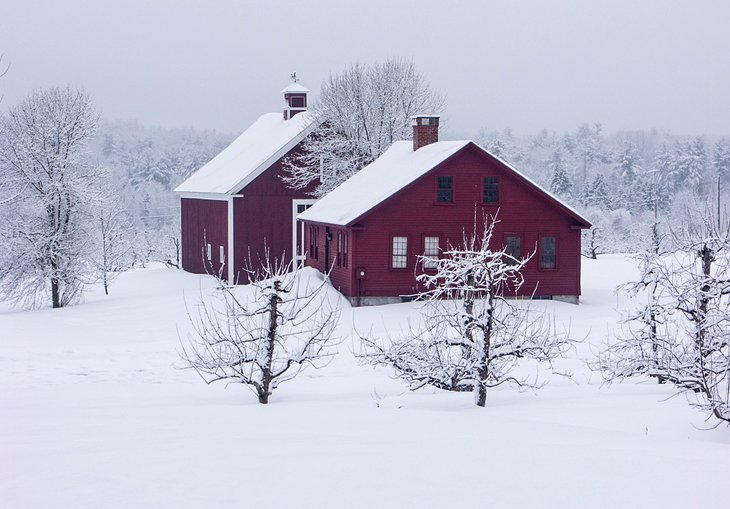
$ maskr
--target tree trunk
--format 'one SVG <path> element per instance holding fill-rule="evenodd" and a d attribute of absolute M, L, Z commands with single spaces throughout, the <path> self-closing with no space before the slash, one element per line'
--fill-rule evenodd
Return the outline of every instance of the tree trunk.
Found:
<path fill-rule="evenodd" d="M 270 298 L 270 320 L 267 347 L 267 358 L 263 368 L 261 390 L 258 395 L 259 403 L 263 404 L 267 404 L 271 390 L 273 358 L 277 331 L 277 323 L 280 282 L 275 280 L 274 285 L 274 293 Z"/>
<path fill-rule="evenodd" d="M 51 281 L 52 303 L 52 308 L 59 308 L 63 306 L 60 300 L 60 286 L 58 278 L 52 278 Z"/>

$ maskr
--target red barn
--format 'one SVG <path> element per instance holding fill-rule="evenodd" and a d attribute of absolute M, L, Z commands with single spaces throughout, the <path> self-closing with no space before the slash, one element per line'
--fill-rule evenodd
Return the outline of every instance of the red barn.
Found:
<path fill-rule="evenodd" d="M 436 256 L 451 243 L 455 246 L 462 243 L 464 231 L 473 231 L 475 218 L 499 213 L 493 241 L 507 248 L 514 256 L 524 256 L 537 248 L 536 255 L 523 270 L 526 281 L 521 290 L 522 295 L 535 293 L 537 297 L 559 299 L 577 303 L 580 295 L 581 230 L 590 227 L 590 223 L 566 204 L 472 141 L 438 141 L 439 118 L 435 116 L 415 117 L 413 141 L 397 141 L 380 157 L 299 216 L 305 227 L 307 248 L 306 264 L 325 272 L 331 266 L 331 283 L 356 304 L 374 304 L 398 300 L 419 291 L 415 276 L 428 268 L 418 261 L 418 255 Z"/>
<path fill-rule="evenodd" d="M 301 230 L 297 230 L 296 215 L 315 201 L 308 194 L 309 189 L 291 190 L 281 180 L 284 159 L 299 150 L 302 142 L 319 124 L 307 109 L 307 89 L 296 82 L 282 91 L 285 102 L 283 112 L 264 114 L 224 150 L 175 189 L 181 198 L 182 265 L 185 270 L 194 273 L 217 272 L 233 283 L 246 277 L 238 272 L 250 261 L 255 264 L 263 259 L 265 246 L 273 256 L 288 261 L 297 252 L 303 260 L 303 251 L 296 246 L 301 246 Z"/>

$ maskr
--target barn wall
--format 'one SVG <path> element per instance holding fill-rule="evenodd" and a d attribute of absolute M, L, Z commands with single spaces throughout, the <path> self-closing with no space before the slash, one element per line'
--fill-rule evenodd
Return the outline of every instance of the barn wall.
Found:
<path fill-rule="evenodd" d="M 202 274 L 211 270 L 218 271 L 221 265 L 220 254 L 220 246 L 223 246 L 226 257 L 228 250 L 227 230 L 228 228 L 227 201 L 181 198 L 181 229 L 182 261 L 183 269 L 189 272 Z M 206 243 L 211 244 L 211 251 L 212 257 L 211 264 L 206 267 Z"/>
<path fill-rule="evenodd" d="M 580 295 L 580 230 L 570 228 L 574 221 L 546 200 L 544 196 L 528 188 L 500 163 L 474 148 L 468 148 L 407 188 L 394 198 L 377 208 L 355 226 L 360 227 L 351 243 L 353 255 L 352 268 L 365 268 L 366 276 L 360 283 L 363 296 L 387 296 L 410 295 L 420 290 L 414 278 L 422 269 L 416 259 L 417 255 L 423 254 L 423 236 L 439 236 L 441 249 L 446 248 L 449 241 L 456 244 L 461 243 L 464 229 L 472 231 L 476 212 L 480 228 L 482 213 L 495 214 L 499 208 L 500 222 L 496 228 L 491 247 L 502 247 L 506 232 L 521 235 L 523 256 L 536 248 L 540 235 L 551 235 L 557 237 L 557 269 L 548 271 L 539 269 L 539 251 L 524 269 L 526 282 L 520 293 L 529 295 L 537 287 L 537 296 L 560 295 Z M 408 236 L 408 267 L 404 269 L 391 269 L 391 244 L 393 236 Z M 454 200 L 452 204 L 435 204 L 436 180 L 439 175 L 452 176 L 454 185 Z M 498 206 L 482 204 L 482 179 L 486 176 L 499 176 L 500 202 Z M 333 284 L 347 288 L 347 280 L 352 281 L 352 274 L 333 274 Z M 357 281 L 347 295 L 356 297 Z"/>
<path fill-rule="evenodd" d="M 256 269 L 265 258 L 265 247 L 269 251 L 270 257 L 289 262 L 292 257 L 292 199 L 312 198 L 309 193 L 315 186 L 300 190 L 289 189 L 282 181 L 280 177 L 283 172 L 283 165 L 280 159 L 245 187 L 235 194 L 244 196 L 234 198 L 234 272 L 239 274 L 238 281 L 247 282 L 241 270 L 251 264 Z M 290 156 L 300 149 L 299 144 L 282 159 Z"/>

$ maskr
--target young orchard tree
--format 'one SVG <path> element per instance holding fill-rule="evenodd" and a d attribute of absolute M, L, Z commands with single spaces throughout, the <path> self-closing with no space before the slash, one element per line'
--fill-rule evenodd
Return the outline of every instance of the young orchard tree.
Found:
<path fill-rule="evenodd" d="M 254 282 L 246 286 L 228 286 L 224 279 L 218 278 L 219 287 L 213 300 L 201 300 L 195 313 L 190 314 L 193 331 L 186 344 L 182 342 L 182 356 L 188 366 L 196 371 L 207 384 L 219 381 L 244 384 L 256 393 L 259 403 L 268 404 L 271 393 L 281 384 L 294 378 L 307 366 L 322 367 L 334 354 L 328 347 L 334 343 L 333 336 L 340 310 L 338 303 L 332 302 L 327 294 L 329 283 L 326 278 L 308 278 L 302 271 L 291 273 L 292 266 L 266 263 L 259 272 L 249 275 Z"/>
<path fill-rule="evenodd" d="M 54 308 L 68 305 L 80 297 L 84 284 L 93 278 L 91 227 L 91 207 L 98 199 L 98 189 L 106 174 L 88 162 L 86 147 L 96 128 L 97 116 L 87 93 L 67 87 L 37 90 L 17 105 L 10 108 L 0 119 L 0 179 L 3 183 L 0 202 L 11 199 L 12 207 L 3 207 L 0 217 L 0 295 L 19 304 L 38 306 L 49 299 Z"/>
<path fill-rule="evenodd" d="M 601 370 L 608 381 L 647 375 L 672 384 L 681 392 L 688 394 L 691 404 L 704 410 L 718 419 L 730 423 L 730 226 L 730 222 L 718 225 L 712 217 L 707 215 L 674 237 L 679 249 L 669 257 L 647 253 L 640 280 L 629 288 L 647 288 L 647 303 L 628 314 L 623 333 L 609 343 L 599 355 L 594 367 Z"/>
<path fill-rule="evenodd" d="M 359 355 L 368 363 L 393 367 L 397 376 L 407 381 L 413 391 L 426 385 L 449 391 L 474 392 L 476 406 L 485 406 L 488 388 L 507 383 L 523 388 L 535 388 L 542 385 L 537 379 L 512 373 L 520 360 L 551 361 L 562 354 L 570 345 L 570 339 L 556 335 L 544 315 L 533 315 L 528 307 L 506 300 L 505 295 L 516 292 L 524 283 L 522 270 L 535 253 L 523 258 L 512 257 L 510 246 L 495 249 L 489 248 L 497 221 L 493 216 L 479 236 L 476 231 L 469 237 L 465 235 L 463 247 L 447 249 L 439 259 L 421 257 L 421 262 L 432 266 L 436 272 L 418 275 L 418 279 L 427 289 L 417 296 L 427 301 L 423 309 L 423 327 L 410 331 L 402 337 L 383 342 L 363 337 L 365 352 Z"/>
<path fill-rule="evenodd" d="M 99 274 L 106 295 L 108 295 L 111 282 L 123 271 L 129 268 L 132 263 L 132 252 L 135 239 L 135 234 L 132 222 L 119 197 L 111 190 L 103 203 L 96 207 L 94 211 L 94 219 L 96 223 L 96 231 L 95 240 L 97 244 L 93 260 Z"/>
<path fill-rule="evenodd" d="M 304 141 L 302 153 L 286 162 L 283 180 L 291 188 L 304 189 L 314 182 L 318 183 L 313 195 L 323 196 L 378 157 L 396 141 L 412 137 L 412 115 L 437 113 L 442 109 L 443 99 L 432 90 L 424 77 L 410 60 L 390 59 L 383 63 L 366 66 L 359 64 L 352 65 L 339 74 L 331 75 L 322 86 L 318 102 L 310 109 L 324 123 L 318 131 Z"/>

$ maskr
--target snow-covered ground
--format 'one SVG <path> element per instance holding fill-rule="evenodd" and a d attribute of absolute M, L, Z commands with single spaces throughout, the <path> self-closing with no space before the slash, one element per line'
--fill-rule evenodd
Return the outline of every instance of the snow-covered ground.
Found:
<path fill-rule="evenodd" d="M 309 370 L 274 392 L 270 406 L 259 405 L 254 395 L 241 385 L 205 385 L 194 372 L 180 369 L 178 329 L 183 336 L 189 327 L 185 306 L 213 288 L 209 279 L 161 267 L 121 274 L 107 297 L 97 290 L 88 294 L 85 304 L 65 309 L 22 312 L 0 307 L 0 508 L 177 508 L 256 507 L 279 508 L 571 507 L 676 508 L 723 507 L 730 468 L 730 428 L 705 429 L 714 425 L 666 387 L 649 382 L 605 386 L 582 365 L 592 346 L 599 344 L 616 321 L 614 285 L 633 277 L 635 268 L 623 256 L 606 256 L 597 261 L 584 260 L 582 305 L 553 302 L 536 303 L 555 312 L 559 324 L 570 322 L 572 336 L 587 339 L 562 366 L 576 371 L 575 382 L 558 376 L 537 393 L 520 393 L 507 387 L 490 390 L 486 409 L 474 408 L 471 395 L 445 393 L 429 389 L 411 393 L 386 370 L 360 366 L 351 355 L 358 345 L 349 333 L 392 329 L 417 315 L 417 303 L 343 310 L 340 329 L 345 338 L 334 361 L 321 371 Z"/>

